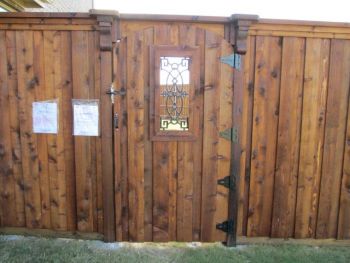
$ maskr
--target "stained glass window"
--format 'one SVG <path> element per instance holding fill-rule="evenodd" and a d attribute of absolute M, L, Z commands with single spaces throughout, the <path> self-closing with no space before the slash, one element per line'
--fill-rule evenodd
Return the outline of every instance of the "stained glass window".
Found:
<path fill-rule="evenodd" d="M 189 129 L 189 122 L 188 118 L 189 114 L 189 102 L 190 74 L 189 69 L 190 57 L 160 57 L 160 130 L 167 131 L 179 131 L 183 130 L 185 131 Z"/>

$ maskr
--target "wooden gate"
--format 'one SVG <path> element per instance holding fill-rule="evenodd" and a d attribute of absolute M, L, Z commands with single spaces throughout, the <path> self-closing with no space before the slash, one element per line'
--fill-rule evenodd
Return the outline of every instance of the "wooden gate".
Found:
<path fill-rule="evenodd" d="M 232 127 L 233 75 L 234 68 L 221 62 L 220 58 L 233 53 L 232 45 L 216 34 L 192 25 L 172 23 L 149 27 L 129 34 L 120 41 L 115 49 L 114 71 L 116 75 L 115 87 L 120 96 L 116 96 L 114 105 L 115 131 L 115 182 L 116 234 L 117 240 L 142 241 L 225 241 L 225 233 L 216 229 L 216 225 L 228 219 L 228 189 L 217 184 L 217 180 L 230 174 L 230 163 L 231 141 L 219 136 L 220 132 Z M 182 80 L 175 78 L 181 72 Z"/>

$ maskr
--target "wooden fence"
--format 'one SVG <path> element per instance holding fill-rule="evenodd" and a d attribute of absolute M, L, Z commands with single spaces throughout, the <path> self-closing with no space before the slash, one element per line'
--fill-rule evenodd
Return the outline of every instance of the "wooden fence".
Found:
<path fill-rule="evenodd" d="M 96 18 L 88 14 L 38 14 L 3 14 L 0 20 L 0 97 L 1 101 L 0 108 L 1 119 L 0 132 L 0 190 L 0 225 L 5 226 L 48 229 L 68 231 L 94 232 L 109 235 L 103 231 L 104 224 L 102 210 L 103 205 L 108 206 L 108 200 L 103 200 L 103 184 L 114 184 L 103 179 L 103 174 L 112 174 L 112 135 L 105 132 L 111 127 L 110 118 L 107 122 L 101 121 L 101 137 L 72 137 L 72 98 L 83 99 L 101 99 L 101 114 L 109 115 L 111 105 L 108 97 L 100 97 L 101 86 L 108 86 L 111 82 L 111 51 L 107 52 L 105 40 L 99 33 L 104 28 L 111 30 L 112 20 L 101 26 Z M 58 134 L 35 134 L 32 130 L 32 102 L 44 100 L 58 99 L 59 118 L 58 122 L 59 126 Z M 101 71 L 106 72 L 107 77 L 101 77 Z"/>
<path fill-rule="evenodd" d="M 153 220 L 154 213 L 177 209 L 177 197 L 191 207 L 193 202 L 201 202 L 207 198 L 214 205 L 210 208 L 196 206 L 189 218 L 190 239 L 209 241 L 220 234 L 212 232 L 206 240 L 201 233 L 192 234 L 191 228 L 205 230 L 206 208 L 214 219 L 214 213 L 227 214 L 228 191 L 211 183 L 228 174 L 212 174 L 209 160 L 219 162 L 226 153 L 207 154 L 208 164 L 200 164 L 201 173 L 196 174 L 196 180 L 189 180 L 185 172 L 178 174 L 178 169 L 171 175 L 194 185 L 169 185 L 156 195 L 157 181 L 147 181 L 132 163 L 128 169 L 135 170 L 133 179 L 115 163 L 114 154 L 126 154 L 125 164 L 134 158 L 133 152 L 126 153 L 127 138 L 112 130 L 113 109 L 110 98 L 105 93 L 111 83 L 118 84 L 126 80 L 114 79 L 126 73 L 117 71 L 125 66 L 121 64 L 124 55 L 131 64 L 138 56 L 127 50 L 118 56 L 117 39 L 129 35 L 133 37 L 119 42 L 122 48 L 147 28 L 159 25 L 166 29 L 176 28 L 168 34 L 175 45 L 179 34 L 197 32 L 197 38 L 205 35 L 218 40 L 225 47 L 224 38 L 234 46 L 234 50 L 242 53 L 242 70 L 234 72 L 233 100 L 227 99 L 226 109 L 233 103 L 233 124 L 238 130 L 238 144 L 233 148 L 235 169 L 239 174 L 238 235 L 307 238 L 350 239 L 350 114 L 349 99 L 350 77 L 350 25 L 342 24 L 261 20 L 248 28 L 249 23 L 221 19 L 173 17 L 119 16 L 76 14 L 31 14 L 19 15 L 1 14 L 0 20 L 0 229 L 7 227 L 101 233 L 107 241 L 119 240 L 132 234 L 133 221 L 140 212 L 138 206 L 132 206 L 129 214 L 125 207 L 118 206 L 118 200 L 127 205 L 136 193 L 126 192 L 140 181 L 148 199 L 136 200 L 149 208 L 144 228 L 151 233 L 155 230 L 146 223 Z M 72 137 L 72 99 L 100 99 L 101 135 L 97 137 Z M 59 98 L 59 131 L 57 135 L 39 135 L 32 132 L 31 102 Z M 142 156 L 143 172 L 152 178 L 150 167 L 159 165 L 154 158 L 152 163 L 146 163 L 150 156 Z M 151 208 L 155 198 L 174 201 L 173 206 Z M 129 104 L 115 105 L 115 109 L 135 105 L 143 112 L 142 104 L 129 103 L 136 98 L 127 91 L 126 99 Z M 216 146 L 220 129 L 213 126 L 210 132 L 216 139 L 198 142 Z M 135 147 L 129 142 L 128 147 L 136 153 L 140 147 L 152 147 L 149 141 L 144 143 L 135 139 Z M 120 132 L 129 128 L 128 134 L 134 136 L 132 123 L 125 121 Z M 220 49 L 220 45 L 197 42 L 209 50 Z M 193 189 L 202 189 L 206 181 L 210 193 L 204 190 L 194 197 Z M 176 233 L 177 229 L 171 229 L 175 235 L 168 240 L 178 240 L 186 232 Z M 207 112 L 217 108 L 212 95 Z M 226 54 L 209 52 L 213 61 Z M 179 43 L 190 43 L 194 37 L 181 37 Z M 147 46 L 142 46 L 145 61 L 149 59 Z M 164 180 L 161 168 L 155 178 L 159 181 Z M 181 219 L 174 227 L 188 227 Z M 145 98 L 148 106 L 148 98 L 140 91 L 138 99 Z M 218 195 L 224 205 L 216 208 Z M 209 231 L 215 231 L 215 223 L 212 219 Z M 233 76 L 227 67 L 216 65 L 226 70 L 228 76 Z M 164 171 L 174 169 L 161 163 Z M 130 76 L 142 73 L 128 70 Z M 123 149 L 116 152 L 118 141 Z M 203 70 L 206 61 L 202 61 L 201 71 L 211 72 Z M 131 78 L 127 81 L 132 86 L 135 81 Z M 135 48 L 142 47 L 135 39 Z M 162 228 L 164 217 L 157 224 Z M 146 43 L 158 40 L 150 37 Z M 128 116 L 125 108 L 128 121 L 135 115 Z M 164 154 L 157 158 L 162 162 Z M 227 82 L 226 88 L 233 86 Z"/>
<path fill-rule="evenodd" d="M 350 111 L 349 104 L 350 69 L 350 25 L 318 23 L 304 23 L 264 20 L 250 27 L 248 41 L 248 52 L 246 56 L 243 118 L 242 142 L 239 222 L 239 231 L 240 235 L 255 236 L 310 238 L 336 238 L 343 239 L 350 238 Z"/>

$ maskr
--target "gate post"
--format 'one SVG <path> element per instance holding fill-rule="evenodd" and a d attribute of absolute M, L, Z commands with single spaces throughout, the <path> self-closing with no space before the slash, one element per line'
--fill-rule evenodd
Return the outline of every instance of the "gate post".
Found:
<path fill-rule="evenodd" d="M 101 66 L 100 75 L 101 80 L 100 95 L 101 100 L 100 104 L 101 110 L 102 163 L 102 169 L 103 205 L 103 224 L 104 242 L 112 242 L 116 241 L 115 221 L 115 204 L 114 200 L 115 196 L 114 191 L 114 161 L 113 138 L 113 106 L 109 96 L 105 93 L 112 84 L 113 74 L 113 45 L 117 40 L 119 32 L 118 27 L 118 12 L 114 11 L 90 10 L 90 14 L 96 17 L 98 22 L 100 42 L 100 62 Z"/>
<path fill-rule="evenodd" d="M 231 22 L 227 36 L 229 41 L 234 46 L 234 53 L 242 55 L 240 69 L 235 69 L 234 73 L 233 96 L 233 109 L 232 107 L 233 115 L 233 126 L 236 132 L 238 140 L 235 142 L 231 140 L 231 155 L 230 176 L 231 182 L 234 182 L 234 188 L 229 190 L 228 221 L 233 222 L 233 229 L 227 235 L 227 239 L 226 246 L 235 246 L 237 239 L 237 229 L 238 211 L 239 191 L 240 169 L 241 150 L 242 150 L 241 144 L 243 117 L 242 119 L 243 97 L 245 86 L 244 80 L 245 66 L 245 55 L 247 51 L 247 43 L 248 31 L 251 24 L 258 22 L 258 16 L 254 15 L 242 15 L 236 14 L 231 16 Z"/>

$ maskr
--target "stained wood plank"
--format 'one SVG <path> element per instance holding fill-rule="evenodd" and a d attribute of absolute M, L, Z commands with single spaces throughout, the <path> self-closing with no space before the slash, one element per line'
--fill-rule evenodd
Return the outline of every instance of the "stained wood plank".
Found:
<path fill-rule="evenodd" d="M 203 146 L 202 191 L 202 201 L 201 216 L 202 220 L 201 229 L 202 235 L 201 240 L 206 242 L 215 240 L 216 230 L 215 226 L 216 224 L 215 220 L 217 187 L 216 178 L 218 171 L 218 144 L 219 140 L 217 126 L 219 122 L 219 102 L 216 98 L 220 93 L 220 83 L 218 77 L 220 74 L 220 69 L 219 64 L 214 62 L 221 56 L 220 42 L 221 43 L 217 36 L 207 31 L 206 33 L 205 52 L 205 74 L 204 97 L 204 116 L 203 139 Z"/>
<path fill-rule="evenodd" d="M 88 160 L 90 160 L 88 167 L 89 178 L 91 186 L 91 198 L 90 207 L 93 225 L 93 231 L 96 232 L 98 231 L 98 223 L 97 216 L 98 212 L 97 203 L 97 198 L 98 194 L 97 191 L 98 187 L 97 180 L 97 154 L 101 154 L 96 151 L 97 140 L 98 141 L 101 139 L 97 136 L 98 137 L 89 137 L 89 146 L 90 148 L 87 153 L 88 155 Z M 99 43 L 96 42 L 94 32 L 88 32 L 88 51 L 87 49 L 89 59 L 88 60 L 88 76 L 89 76 L 86 80 L 88 87 L 88 99 L 97 99 L 95 94 L 100 94 L 99 83 L 95 78 L 98 73 L 95 71 L 96 55 L 99 55 Z M 112 67 L 112 65 L 109 66 Z"/>
<path fill-rule="evenodd" d="M 326 109 L 324 147 L 322 163 L 322 171 L 319 202 L 320 203 L 318 211 L 316 235 L 317 238 L 336 238 L 337 234 L 340 193 L 342 176 L 342 168 L 344 153 L 344 143 L 346 128 L 346 121 L 348 104 L 350 76 L 349 72 L 350 64 L 350 41 L 338 40 L 331 40 L 330 63 L 330 67 L 329 74 L 327 104 Z"/>
<path fill-rule="evenodd" d="M 116 239 L 119 241 L 128 241 L 129 237 L 128 218 L 128 208 L 129 210 L 128 201 L 128 140 L 127 135 L 128 131 L 127 120 L 127 115 L 126 96 L 118 96 L 115 98 L 114 109 L 114 114 L 118 114 L 119 121 L 118 122 L 118 128 L 114 128 L 114 136 L 115 170 L 115 189 L 116 225 Z M 123 87 L 125 90 L 126 84 L 126 55 L 127 39 L 124 37 L 114 51 L 114 75 L 116 76 L 113 82 L 117 88 Z"/>
<path fill-rule="evenodd" d="M 151 93 L 150 89 L 152 88 L 150 84 L 150 75 L 147 71 L 144 75 L 144 116 L 144 182 L 144 241 L 153 241 L 153 229 L 152 225 L 153 221 L 153 153 L 153 145 L 150 139 L 150 99 Z M 154 29 L 152 27 L 144 30 L 144 36 L 142 45 L 144 58 L 143 57 L 144 68 L 146 69 L 150 67 L 150 56 L 149 47 L 150 43 L 153 43 L 154 37 Z"/>
<path fill-rule="evenodd" d="M 301 119 L 301 114 L 303 87 L 304 66 L 305 46 L 305 40 L 301 38 L 287 37 L 283 39 L 280 98 L 278 132 L 277 145 L 276 170 L 274 188 L 273 210 L 271 235 L 274 237 L 286 238 L 293 237 L 294 233 L 295 210 L 296 200 L 297 179 L 298 175 L 299 156 Z"/>
<path fill-rule="evenodd" d="M 281 51 L 282 39 L 277 37 L 256 37 L 256 44 L 255 83 L 254 98 L 254 102 L 252 142 L 251 170 L 250 187 L 249 210 L 250 216 L 248 219 L 248 225 L 247 236 L 270 236 L 271 221 L 273 198 L 273 188 L 275 171 L 276 145 L 278 119 L 281 55 Z"/>
<path fill-rule="evenodd" d="M 170 221 L 172 217 L 176 218 L 172 214 L 177 207 L 171 206 L 171 200 L 169 199 L 176 197 L 176 189 L 171 181 L 174 181 L 177 176 L 177 154 L 171 149 L 176 147 L 176 142 L 165 142 L 167 143 L 158 142 L 154 143 L 153 150 L 154 154 L 153 159 L 154 175 L 153 184 L 153 188 L 156 189 L 153 195 L 154 200 L 153 201 L 153 240 L 157 242 L 163 242 L 173 240 L 176 238 L 176 229 L 172 227 L 176 223 Z"/>
<path fill-rule="evenodd" d="M 240 161 L 240 168 L 239 190 L 237 220 L 237 235 L 247 236 L 247 232 L 248 210 L 250 177 L 251 157 L 251 139 L 252 133 L 253 111 L 253 103 L 255 62 L 255 37 L 249 37 L 247 41 L 247 52 L 245 56 L 244 79 L 244 84 L 242 108 L 242 123 L 240 137 L 240 146 L 241 150 Z M 236 101 L 236 97 L 234 94 L 234 98 Z"/>
<path fill-rule="evenodd" d="M 50 199 L 51 224 L 53 229 L 60 229 L 59 210 L 59 187 L 58 182 L 59 178 L 57 170 L 57 139 L 56 135 L 48 134 L 47 137 L 47 152 L 48 156 L 46 162 L 47 160 L 49 179 Z M 50 100 L 55 99 L 55 92 L 56 84 L 55 86 L 56 71 L 54 62 L 57 57 L 56 54 L 57 50 L 54 45 L 55 33 L 54 31 L 44 32 L 45 74 L 45 99 Z"/>
<path fill-rule="evenodd" d="M 61 32 L 61 58 L 60 56 L 61 65 L 65 66 L 61 68 L 62 94 L 62 99 L 60 111 L 63 121 L 60 125 L 60 133 L 63 133 L 64 143 L 65 178 L 66 184 L 66 204 L 67 226 L 67 231 L 75 231 L 77 228 L 76 221 L 76 188 L 75 175 L 74 162 L 75 164 L 74 155 L 74 139 L 72 133 L 73 128 L 72 121 L 73 116 L 71 100 L 73 96 L 72 77 L 72 38 L 70 32 Z"/>
<path fill-rule="evenodd" d="M 75 156 L 76 189 L 77 207 L 77 227 L 79 231 L 91 232 L 94 230 L 93 219 L 93 211 L 91 210 L 92 198 L 92 193 L 91 170 L 88 169 L 91 162 L 91 158 L 90 153 L 91 149 L 90 142 L 90 137 L 75 136 L 74 140 Z M 89 45 L 88 32 L 74 32 L 72 35 L 72 51 L 74 55 L 72 63 L 73 83 L 73 95 L 75 99 L 89 99 L 89 90 L 91 87 L 89 67 L 90 61 L 85 59 L 89 57 L 88 49 Z"/>
<path fill-rule="evenodd" d="M 315 237 L 316 225 L 319 200 L 319 188 L 321 172 L 323 147 L 324 143 L 324 132 L 327 89 L 329 61 L 329 49 L 330 45 L 329 40 L 323 39 L 306 39 L 306 49 L 304 81 L 302 120 L 299 169 L 295 229 L 295 238 Z"/>
<path fill-rule="evenodd" d="M 144 241 L 144 89 L 144 84 L 143 75 L 145 70 L 143 61 L 144 57 L 142 46 L 143 32 L 138 32 L 128 38 L 127 53 L 127 88 L 128 94 L 127 98 L 128 118 L 128 177 L 129 194 L 128 198 L 129 202 L 129 241 Z"/>
<path fill-rule="evenodd" d="M 25 204 L 26 226 L 29 228 L 40 228 L 42 224 L 41 219 L 41 205 L 39 173 L 39 164 L 38 160 L 36 136 L 32 132 L 32 114 L 30 109 L 32 108 L 32 102 L 35 101 L 35 91 L 36 79 L 33 72 L 33 64 L 34 60 L 33 53 L 33 33 L 29 31 L 24 32 L 20 31 L 16 31 L 16 45 L 17 61 L 18 83 L 19 109 L 19 117 L 21 125 L 20 130 L 22 156 L 23 184 L 25 200 Z"/>
<path fill-rule="evenodd" d="M 101 127 L 101 152 L 103 157 L 101 161 L 102 168 L 103 206 L 104 216 L 103 218 L 104 240 L 110 242 L 115 241 L 115 208 L 114 199 L 113 158 L 113 127 L 111 122 L 113 110 L 112 104 L 110 98 L 104 93 L 106 92 L 105 87 L 110 87 L 112 81 L 112 50 L 106 50 L 102 51 L 101 47 L 108 43 L 112 43 L 111 35 L 107 34 L 99 34 L 100 46 L 101 67 L 100 74 L 101 83 L 100 90 L 100 105 Z"/>
<path fill-rule="evenodd" d="M 177 174 L 177 142 L 163 142 L 155 141 L 153 144 L 153 189 L 156 189 L 153 195 L 153 241 L 165 241 L 176 240 L 176 204 Z M 166 45 L 167 44 L 174 45 L 178 44 L 178 27 L 169 25 L 162 27 L 155 27 L 154 36 L 155 41 L 154 44 L 159 45 Z"/>
<path fill-rule="evenodd" d="M 202 161 L 203 139 L 203 114 L 204 88 L 205 82 L 204 78 L 205 70 L 205 29 L 197 28 L 195 33 L 196 35 L 196 45 L 199 46 L 200 60 L 199 72 L 200 76 L 200 81 L 199 85 L 195 89 L 194 122 L 194 126 L 199 128 L 197 132 L 198 139 L 193 143 L 193 147 L 192 149 L 194 153 L 193 162 L 193 190 L 192 197 L 193 201 L 192 210 L 192 237 L 193 241 L 199 241 L 201 238 L 201 209 L 202 187 Z"/>
<path fill-rule="evenodd" d="M 233 86 L 234 78 L 234 69 L 230 66 L 220 62 L 220 75 L 218 76 L 219 80 L 220 89 L 217 90 L 218 94 L 217 95 L 219 99 L 219 109 L 217 127 L 217 131 L 223 131 L 232 127 L 233 127 L 233 117 L 235 117 L 235 121 L 237 121 L 236 115 L 232 115 L 239 111 L 237 106 L 234 111 L 233 105 L 234 99 L 233 100 L 234 92 Z M 221 137 L 219 137 L 217 149 L 217 173 L 215 181 L 210 183 L 215 184 L 218 180 L 230 175 L 231 155 L 231 141 Z M 218 185 L 216 192 L 216 203 L 215 224 L 226 221 L 228 218 L 229 204 L 229 192 L 228 188 Z M 231 44 L 225 40 L 219 38 L 220 40 L 221 52 L 220 57 L 224 57 L 233 53 L 233 50 Z M 215 241 L 226 241 L 226 233 L 216 229 L 215 236 Z M 229 207 L 233 209 L 235 207 L 231 206 Z"/>
<path fill-rule="evenodd" d="M 348 99 L 347 128 L 346 129 L 345 139 L 345 143 L 344 156 L 342 174 L 343 174 L 341 187 L 340 204 L 339 211 L 338 228 L 338 232 L 337 239 L 350 239 L 350 105 L 350 96 Z"/>
<path fill-rule="evenodd" d="M 178 163 L 177 198 L 177 211 L 176 215 L 177 225 L 177 241 L 192 241 L 193 223 L 192 225 L 193 209 L 193 187 L 194 165 L 194 152 L 195 142 L 180 142 L 178 144 Z M 179 26 L 179 37 L 180 45 L 196 46 L 196 28 L 191 26 Z M 202 110 L 197 108 L 198 102 L 191 111 L 196 112 Z M 193 129 L 199 130 L 199 128 L 195 122 Z M 190 74 L 192 75 L 196 72 L 191 70 Z M 196 103 L 196 98 L 193 98 L 193 103 Z M 192 86 L 195 88 L 200 84 Z M 196 141 L 201 140 L 198 137 Z"/>
<path fill-rule="evenodd" d="M 40 187 L 41 200 L 42 228 L 51 228 L 51 214 L 50 210 L 51 206 L 50 197 L 50 182 L 48 166 L 48 158 L 47 139 L 47 135 L 43 134 L 38 134 L 37 137 L 38 150 L 39 166 L 40 167 L 39 171 Z M 33 68 L 35 77 L 37 78 L 37 87 L 35 91 L 36 95 L 36 100 L 41 101 L 47 100 L 45 89 L 46 89 L 45 76 L 45 68 L 44 39 L 43 32 L 34 32 L 34 56 L 36 59 Z"/>
<path fill-rule="evenodd" d="M 19 110 L 19 100 L 18 96 L 17 73 L 16 48 L 16 35 L 15 31 L 7 31 L 6 33 L 7 45 L 6 53 L 7 55 L 7 65 L 9 96 L 9 110 L 10 114 L 11 136 L 12 151 L 13 173 L 14 178 L 15 182 L 15 189 L 16 203 L 14 208 L 16 212 L 16 219 L 13 223 L 17 226 L 25 226 L 24 190 L 23 187 L 24 183 L 23 179 L 22 166 L 22 155 L 20 135 Z"/>
<path fill-rule="evenodd" d="M 96 177 L 95 183 L 96 187 L 96 191 L 95 214 L 95 218 L 97 225 L 97 232 L 104 234 L 104 227 L 103 204 L 103 195 L 104 193 L 103 188 L 102 165 L 102 158 L 103 160 L 102 151 L 102 142 L 101 137 L 96 137 L 95 151 L 96 169 L 95 167 Z M 101 85 L 101 62 L 99 46 L 100 42 L 100 36 L 98 32 L 94 32 L 92 35 L 93 39 L 91 45 L 93 45 L 90 50 L 91 56 L 95 57 L 94 58 L 94 91 L 89 92 L 93 98 L 98 99 L 100 98 L 101 94 L 104 90 Z"/>
<path fill-rule="evenodd" d="M 0 62 L 0 116 L 1 120 L 0 133 L 0 205 L 0 218 L 1 216 L 0 224 L 4 226 L 10 226 L 15 225 L 16 219 L 16 210 L 14 209 L 16 200 L 15 191 L 15 180 L 13 172 L 12 155 L 12 150 L 10 124 L 9 99 L 9 90 L 7 69 L 8 69 L 7 65 L 6 42 L 6 31 L 0 31 L 0 53 L 4 55 Z"/>

